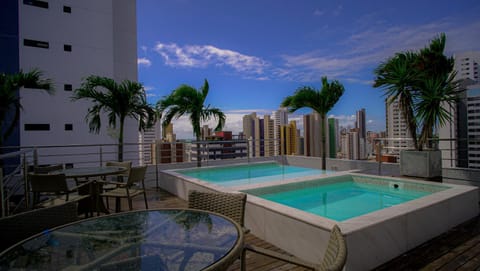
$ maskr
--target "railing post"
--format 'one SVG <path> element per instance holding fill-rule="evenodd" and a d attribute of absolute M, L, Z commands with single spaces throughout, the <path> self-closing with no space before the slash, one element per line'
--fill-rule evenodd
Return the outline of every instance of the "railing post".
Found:
<path fill-rule="evenodd" d="M 5 217 L 5 201 L 4 192 L 3 175 L 3 168 L 0 168 L 0 189 L 1 207 L 2 208 L 1 211 L 2 217 Z"/>
<path fill-rule="evenodd" d="M 37 167 L 38 165 L 38 154 L 37 149 L 38 148 L 34 147 L 33 154 L 33 161 L 34 167 Z"/>
<path fill-rule="evenodd" d="M 99 147 L 99 154 L 100 166 L 102 166 L 103 162 L 103 150 L 101 144 Z"/>
<path fill-rule="evenodd" d="M 28 180 L 28 168 L 26 155 L 24 152 L 22 160 L 22 172 L 24 184 L 24 189 L 25 205 L 26 209 L 28 209 L 30 205 L 29 185 Z"/>

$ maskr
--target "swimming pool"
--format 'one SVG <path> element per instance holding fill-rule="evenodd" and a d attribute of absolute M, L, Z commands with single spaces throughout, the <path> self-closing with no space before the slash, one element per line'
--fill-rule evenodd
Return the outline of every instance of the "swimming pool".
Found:
<path fill-rule="evenodd" d="M 337 224 L 346 238 L 349 253 L 345 270 L 370 270 L 439 235 L 459 224 L 478 215 L 479 211 L 478 200 L 478 188 L 470 186 L 419 181 L 403 178 L 384 177 L 348 172 L 332 172 L 322 175 L 317 174 L 292 178 L 273 178 L 268 181 L 229 186 L 188 176 L 181 173 L 189 170 L 170 169 L 161 171 L 159 184 L 161 188 L 183 199 L 187 199 L 190 190 L 231 192 L 242 191 L 248 194 L 245 213 L 245 226 L 256 236 L 298 257 L 313 262 L 317 261 L 323 257 L 332 227 Z M 341 221 L 308 212 L 256 196 L 257 193 L 263 194 L 276 193 L 297 189 L 310 188 L 321 183 L 325 185 L 342 182 L 353 179 L 356 184 L 374 185 L 381 190 L 410 190 L 417 191 L 421 197 L 413 199 L 378 210 L 355 216 Z M 289 164 L 302 167 L 302 165 L 318 165 L 320 161 L 314 158 L 289 156 L 284 160 Z M 232 166 L 219 165 L 211 168 L 213 171 Z M 337 212 L 347 212 L 352 206 L 347 205 Z M 350 204 L 357 207 L 362 201 Z"/>
<path fill-rule="evenodd" d="M 276 163 L 253 163 L 251 164 L 247 164 L 217 167 L 197 168 L 191 169 L 177 170 L 175 171 L 181 174 L 204 181 L 222 186 L 229 187 L 239 186 L 288 179 L 321 174 L 326 175 L 333 173 L 333 171 L 327 171 L 296 166 L 283 165 Z"/>
<path fill-rule="evenodd" d="M 249 194 L 310 213 L 338 221 L 343 221 L 369 213 L 400 204 L 443 190 L 448 188 L 437 186 L 432 186 L 427 190 L 423 189 L 419 190 L 412 186 L 405 188 L 404 183 L 400 182 L 391 183 L 391 180 L 376 179 L 378 183 L 364 182 L 360 179 L 356 180 L 352 175 L 344 175 L 337 177 L 332 177 L 324 179 L 311 180 L 307 182 L 284 185 L 243 191 Z"/>

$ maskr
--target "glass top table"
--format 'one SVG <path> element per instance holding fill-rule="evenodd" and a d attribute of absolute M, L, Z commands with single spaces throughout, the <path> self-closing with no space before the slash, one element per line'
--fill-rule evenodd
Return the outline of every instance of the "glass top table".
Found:
<path fill-rule="evenodd" d="M 99 176 L 115 175 L 123 172 L 127 169 L 123 167 L 110 166 L 106 166 L 104 167 L 88 167 L 72 168 L 68 168 L 51 172 L 54 173 L 61 173 L 65 174 L 66 177 L 71 178 L 85 178 Z"/>
<path fill-rule="evenodd" d="M 87 219 L 41 233 L 21 242 L 0 254 L 0 270 L 10 269 L 47 270 L 204 270 L 223 270 L 239 257 L 243 248 L 244 234 L 240 226 L 231 219 L 221 215 L 192 209 L 159 209 L 153 210 L 135 211 Z"/>

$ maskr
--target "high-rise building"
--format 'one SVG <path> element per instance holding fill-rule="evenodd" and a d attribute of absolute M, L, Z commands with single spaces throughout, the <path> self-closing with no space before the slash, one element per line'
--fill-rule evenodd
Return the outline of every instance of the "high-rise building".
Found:
<path fill-rule="evenodd" d="M 280 149 L 281 155 L 295 155 L 297 151 L 298 137 L 297 139 L 298 133 L 297 135 L 296 121 L 290 121 L 289 125 L 284 125 L 280 126 L 280 128 L 281 148 Z"/>
<path fill-rule="evenodd" d="M 356 128 L 358 128 L 359 141 L 358 144 L 359 149 L 358 151 L 359 155 L 359 159 L 365 159 L 367 158 L 366 139 L 366 115 L 365 110 L 363 107 L 362 109 L 356 112 Z"/>
<path fill-rule="evenodd" d="M 275 147 L 276 143 L 274 137 L 274 120 L 270 118 L 270 116 L 265 114 L 264 119 L 264 151 L 265 149 L 264 155 L 267 156 L 274 156 L 275 154 Z"/>
<path fill-rule="evenodd" d="M 411 144 L 411 137 L 406 121 L 401 112 L 398 101 L 394 101 L 390 104 L 386 100 L 386 128 L 387 136 L 390 140 L 386 143 L 389 148 L 388 153 L 399 155 L 399 148 L 408 148 Z"/>
<path fill-rule="evenodd" d="M 480 83 L 479 71 L 480 57 L 480 51 L 471 51 L 469 52 L 464 52 L 458 53 L 454 55 L 455 61 L 455 66 L 454 68 L 457 73 L 456 78 L 457 80 L 466 79 L 470 79 L 476 83 Z"/>
<path fill-rule="evenodd" d="M 275 140 L 274 151 L 275 155 L 278 155 L 280 152 L 280 126 L 283 125 L 287 125 L 288 123 L 288 112 L 287 108 L 282 107 L 277 110 L 272 112 L 274 123 L 274 142 Z"/>
<path fill-rule="evenodd" d="M 442 151 L 442 167 L 459 167 L 480 168 L 480 131 L 480 84 L 479 75 L 480 51 L 474 52 L 464 52 L 455 54 L 455 63 L 456 79 L 461 81 L 460 87 L 466 90 L 460 93 L 458 101 L 454 107 L 446 105 L 443 107 L 451 113 L 452 117 L 451 121 L 439 129 L 439 139 L 440 137 L 439 147 Z"/>
<path fill-rule="evenodd" d="M 161 139 L 160 122 L 157 122 L 154 126 L 148 129 L 147 129 L 139 134 L 139 158 L 141 162 L 141 164 L 151 164 L 153 160 L 152 159 L 152 144 Z"/>
<path fill-rule="evenodd" d="M 303 119 L 304 125 L 304 155 L 309 156 L 322 157 L 322 131 L 321 118 L 319 114 L 315 112 L 305 115 Z M 326 149 L 325 151 L 328 157 L 329 148 L 328 141 L 329 143 L 328 123 L 326 117 L 325 120 L 324 127 L 326 128 L 325 135 Z"/>
<path fill-rule="evenodd" d="M 87 101 L 71 101 L 72 91 L 81 86 L 82 79 L 92 75 L 105 76 L 121 82 L 126 79 L 137 81 L 137 47 L 136 0 L 106 0 L 102 1 L 0 1 L 0 72 L 13 73 L 20 71 L 28 72 L 35 68 L 43 72 L 43 77 L 52 79 L 56 91 L 53 96 L 41 91 L 25 88 L 18 90 L 23 108 L 18 125 L 15 131 L 5 144 L 10 145 L 56 145 L 79 144 L 106 144 L 117 143 L 118 131 L 108 131 L 108 118 L 102 118 L 102 127 L 99 134 L 90 133 L 85 117 L 92 103 Z M 134 120 L 128 119 L 125 124 L 124 133 L 124 142 L 133 143 L 138 142 L 138 126 Z M 134 154 L 125 150 L 124 159 L 133 159 Z M 50 163 L 47 158 L 40 163 Z M 42 150 L 43 154 L 47 154 L 48 150 Z M 76 162 L 73 154 L 71 162 Z M 88 152 L 83 148 L 82 152 Z"/>
<path fill-rule="evenodd" d="M 254 138 L 254 147 L 255 145 L 254 152 L 256 157 L 264 156 L 265 154 L 264 137 L 265 133 L 264 128 L 264 119 L 261 119 L 257 117 L 254 120 L 255 130 L 254 128 L 255 133 Z"/>
<path fill-rule="evenodd" d="M 338 119 L 333 118 L 329 118 L 328 121 L 329 142 L 329 157 L 332 158 L 336 158 L 337 156 L 338 146 L 340 141 L 339 130 L 339 123 Z"/>

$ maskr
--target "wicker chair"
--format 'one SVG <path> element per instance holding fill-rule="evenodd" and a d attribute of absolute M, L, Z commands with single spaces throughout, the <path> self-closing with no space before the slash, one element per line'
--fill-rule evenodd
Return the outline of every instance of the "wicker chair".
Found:
<path fill-rule="evenodd" d="M 77 201 L 70 201 L 60 205 L 45 208 L 37 209 L 2 218 L 0 218 L 0 252 L 22 240 L 35 234 L 42 232 L 47 229 L 49 229 L 78 220 L 77 209 Z"/>
<path fill-rule="evenodd" d="M 46 174 L 50 173 L 54 171 L 61 170 L 63 169 L 63 165 L 61 164 L 57 164 L 59 165 L 40 166 L 34 167 L 34 170 L 33 170 L 35 174 Z"/>
<path fill-rule="evenodd" d="M 45 207 L 62 204 L 68 201 L 73 200 L 78 200 L 90 197 L 88 195 L 79 195 L 76 193 L 78 189 L 84 186 L 89 185 L 89 183 L 84 183 L 75 187 L 69 188 L 65 174 L 29 174 L 30 189 L 33 194 L 33 207 Z M 46 195 L 50 198 L 48 200 L 40 202 L 40 195 Z"/>
<path fill-rule="evenodd" d="M 128 198 L 129 209 L 133 210 L 132 198 L 139 195 L 143 194 L 145 202 L 146 209 L 148 209 L 148 204 L 144 182 L 147 166 L 141 166 L 139 167 L 131 167 L 128 179 L 126 183 L 110 182 L 105 182 L 108 184 L 113 184 L 118 185 L 118 187 L 100 194 L 100 196 L 108 198 L 108 197 L 112 197 L 120 199 L 123 198 Z M 117 204 L 116 211 L 119 212 L 120 210 L 120 204 Z"/>
<path fill-rule="evenodd" d="M 321 263 L 317 264 L 311 263 L 297 258 L 259 247 L 250 245 L 245 245 L 244 250 L 250 251 L 280 260 L 314 270 L 331 271 L 338 271 L 342 270 L 346 262 L 347 254 L 347 248 L 346 241 L 338 226 L 334 225 L 330 235 L 330 237 L 327 248 Z M 246 271 L 245 256 L 245 251 L 242 256 L 241 269 L 242 271 Z"/>
<path fill-rule="evenodd" d="M 211 192 L 202 192 L 193 190 L 189 192 L 188 203 L 189 208 L 197 209 L 219 213 L 228 217 L 232 219 L 244 227 L 244 220 L 246 199 L 247 195 L 243 193 L 233 193 Z"/>

